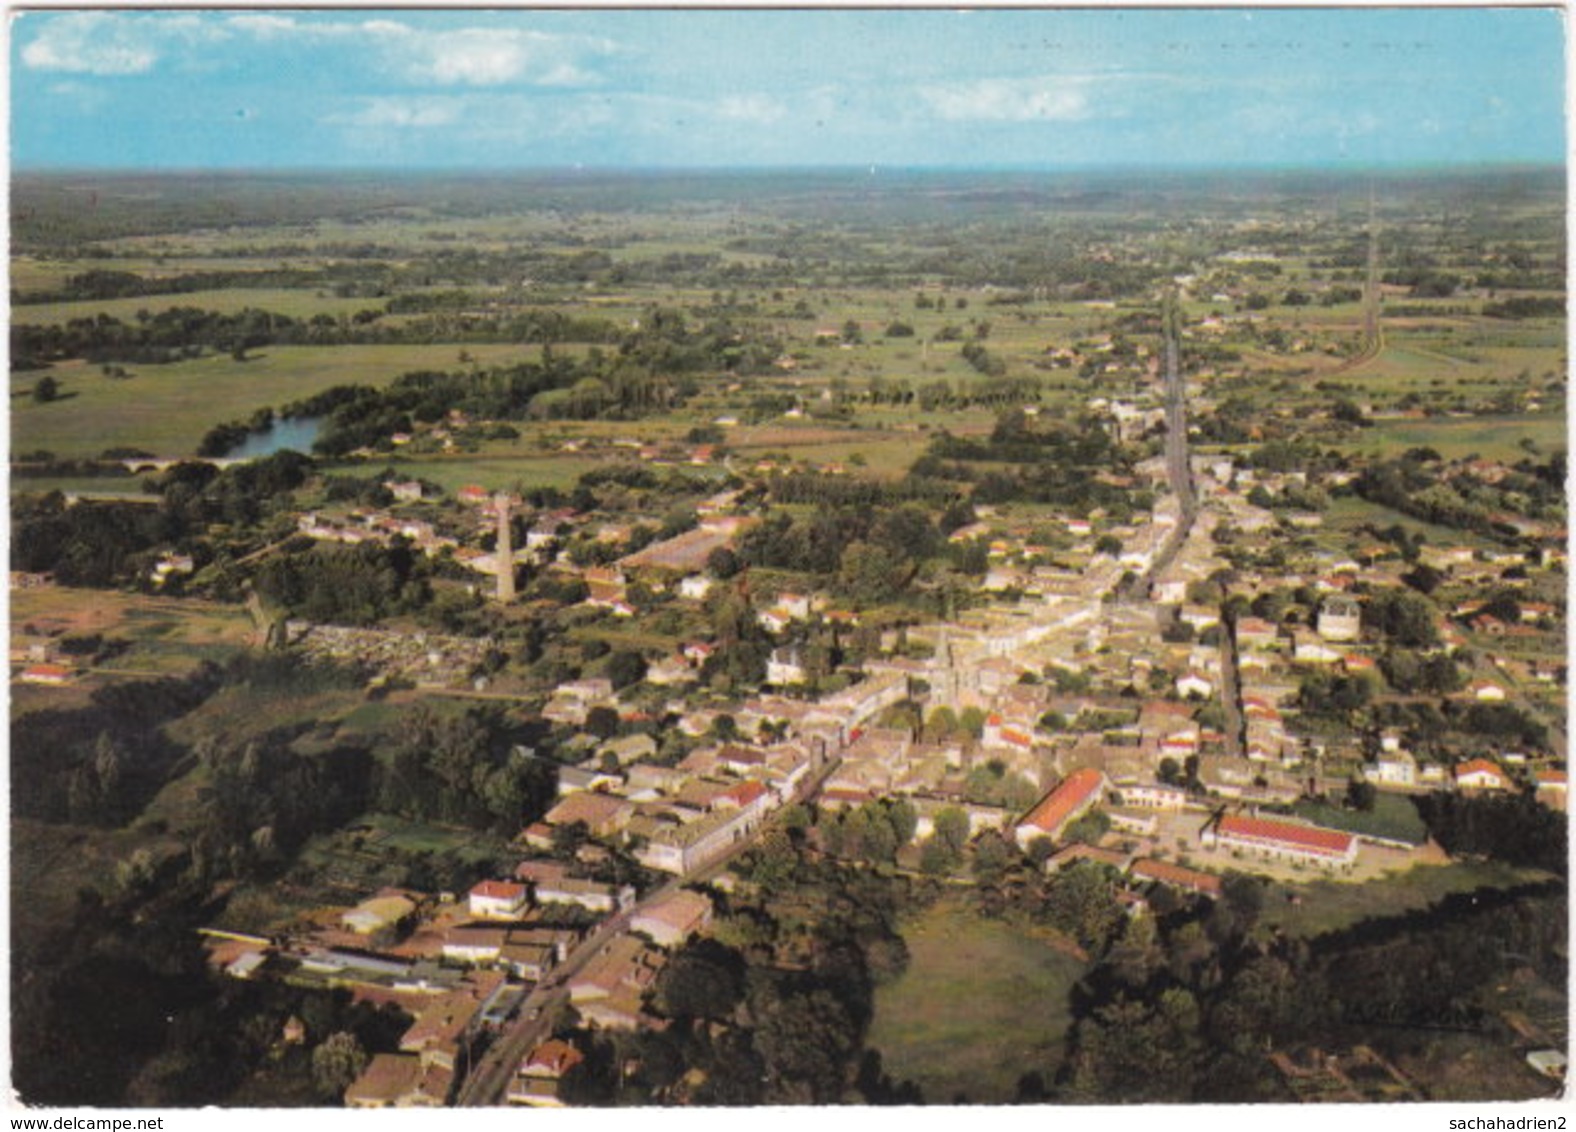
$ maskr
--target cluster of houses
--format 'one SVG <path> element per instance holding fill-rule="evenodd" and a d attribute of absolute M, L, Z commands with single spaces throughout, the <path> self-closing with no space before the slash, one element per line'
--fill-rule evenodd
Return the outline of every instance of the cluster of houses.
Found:
<path fill-rule="evenodd" d="M 667 891 L 639 906 L 624 929 L 603 942 L 586 919 L 563 915 L 571 904 L 605 913 L 633 906 L 634 890 L 574 880 L 559 862 L 529 860 L 521 863 L 516 879 L 480 881 L 460 900 L 437 899 L 406 890 L 384 890 L 322 923 L 304 923 L 287 939 L 271 939 L 212 929 L 203 930 L 212 964 L 237 979 L 280 978 L 302 985 L 349 988 L 357 998 L 376 1003 L 396 1002 L 414 1017 L 393 1051 L 375 1054 L 344 1095 L 348 1107 L 438 1107 L 451 1102 L 479 1036 L 500 1028 L 516 1013 L 532 987 L 551 979 L 579 947 L 596 946 L 563 981 L 570 1001 L 584 1023 L 607 1030 L 662 1024 L 647 1012 L 648 992 L 673 949 L 710 923 L 713 905 L 706 895 L 686 888 Z M 508 1090 L 511 1104 L 558 1105 L 557 1081 L 580 1057 L 571 1045 L 550 1042 L 529 1052 Z"/>
<path fill-rule="evenodd" d="M 734 741 L 702 743 L 673 767 L 655 762 L 656 744 L 646 735 L 632 735 L 603 743 L 578 764 L 559 771 L 560 801 L 523 835 L 530 845 L 550 847 L 556 829 L 579 826 L 595 838 L 628 845 L 638 862 L 651 869 L 679 876 L 690 876 L 749 840 L 775 808 L 803 795 L 836 754 L 857 752 L 860 736 L 879 712 L 903 699 L 908 689 L 902 678 L 880 674 L 816 701 L 765 694 L 737 705 L 730 715 L 740 736 L 783 735 L 775 742 Z M 595 707 L 618 707 L 610 682 L 594 679 L 561 684 L 543 711 L 547 718 L 578 726 Z M 695 738 L 711 734 L 718 712 L 693 710 L 680 717 L 679 728 Z"/>

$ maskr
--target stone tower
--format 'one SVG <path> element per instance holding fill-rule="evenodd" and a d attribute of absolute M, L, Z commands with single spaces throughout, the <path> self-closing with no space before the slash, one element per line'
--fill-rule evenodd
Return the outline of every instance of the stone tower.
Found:
<path fill-rule="evenodd" d="M 497 584 L 496 595 L 498 602 L 506 604 L 512 602 L 515 596 L 514 569 L 514 560 L 510 519 L 510 497 L 504 493 L 498 493 L 493 500 L 497 518 L 497 535 L 495 553 Z"/>

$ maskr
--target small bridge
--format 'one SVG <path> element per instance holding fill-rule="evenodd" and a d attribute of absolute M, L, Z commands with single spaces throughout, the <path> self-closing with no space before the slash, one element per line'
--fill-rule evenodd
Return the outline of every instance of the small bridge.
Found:
<path fill-rule="evenodd" d="M 145 457 L 126 459 L 117 461 L 133 474 L 156 472 L 164 472 L 177 465 L 185 463 L 205 463 L 221 469 L 234 465 L 248 462 L 248 458 L 222 457 L 218 458 L 198 457 L 179 457 L 173 458 Z"/>

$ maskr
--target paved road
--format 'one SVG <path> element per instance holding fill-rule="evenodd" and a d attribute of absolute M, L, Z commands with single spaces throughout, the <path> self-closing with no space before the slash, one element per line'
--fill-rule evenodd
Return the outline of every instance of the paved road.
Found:
<path fill-rule="evenodd" d="M 1180 551 L 1190 532 L 1197 513 L 1197 500 L 1190 462 L 1185 405 L 1185 387 L 1180 368 L 1180 317 L 1173 298 L 1168 295 L 1162 307 L 1166 427 L 1165 452 L 1168 478 L 1172 490 L 1181 502 L 1182 513 L 1178 524 L 1167 538 L 1144 575 L 1133 580 L 1120 595 L 1126 601 L 1141 601 L 1146 598 L 1151 582 L 1167 568 Z"/>

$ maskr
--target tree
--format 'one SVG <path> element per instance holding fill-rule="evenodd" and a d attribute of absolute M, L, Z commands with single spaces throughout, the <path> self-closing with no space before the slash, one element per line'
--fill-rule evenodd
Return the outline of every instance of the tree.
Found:
<path fill-rule="evenodd" d="M 1114 872 L 1105 865 L 1084 861 L 1059 871 L 1046 886 L 1044 914 L 1051 924 L 1071 936 L 1092 955 L 1101 955 L 1120 931 L 1123 914 L 1115 901 L 1116 887 Z"/>
<path fill-rule="evenodd" d="M 313 1050 L 311 1060 L 313 1078 L 323 1096 L 340 1098 L 347 1087 L 359 1077 L 367 1063 L 368 1057 L 359 1040 L 352 1032 L 338 1031 L 332 1034 Z"/>
<path fill-rule="evenodd" d="M 947 806 L 937 812 L 930 836 L 930 840 L 947 852 L 947 857 L 955 864 L 963 858 L 963 853 L 969 842 L 969 815 L 958 806 Z"/>
<path fill-rule="evenodd" d="M 1018 856 L 1016 849 L 1003 835 L 995 831 L 986 831 L 974 845 L 973 873 L 980 882 L 987 885 L 993 884 L 1001 880 Z"/>
<path fill-rule="evenodd" d="M 610 656 L 607 663 L 607 674 L 615 690 L 620 690 L 640 682 L 644 679 L 647 671 L 647 663 L 639 653 L 632 650 L 619 650 Z"/>
<path fill-rule="evenodd" d="M 1069 842 L 1081 842 L 1092 845 L 1096 845 L 1111 827 L 1110 819 L 1103 811 L 1094 810 L 1068 825 L 1063 835 L 1063 839 Z"/>
<path fill-rule="evenodd" d="M 986 713 L 980 708 L 973 705 L 964 709 L 958 718 L 960 728 L 970 736 L 976 739 L 981 738 L 987 718 Z"/>
<path fill-rule="evenodd" d="M 667 1017 L 713 1020 L 727 1020 L 742 999 L 744 992 L 744 966 L 742 958 L 736 951 L 712 939 L 698 939 L 681 949 L 662 972 L 657 984 L 657 1000 Z"/>
<path fill-rule="evenodd" d="M 589 828 L 585 822 L 578 821 L 568 824 L 554 826 L 551 835 L 552 854 L 561 860 L 572 860 L 583 845 L 589 840 L 590 834 Z"/>
<path fill-rule="evenodd" d="M 914 572 L 913 563 L 895 559 L 890 549 L 860 540 L 848 544 L 842 552 L 839 568 L 839 581 L 846 592 L 859 602 L 866 604 L 879 604 L 890 599 L 904 587 Z"/>
<path fill-rule="evenodd" d="M 33 388 L 33 399 L 39 403 L 47 403 L 56 400 L 59 395 L 59 384 L 53 376 L 46 375 L 39 378 Z"/>
<path fill-rule="evenodd" d="M 588 710 L 585 725 L 585 731 L 602 739 L 608 739 L 617 734 L 620 724 L 617 709 L 604 705 L 597 705 Z"/>
<path fill-rule="evenodd" d="M 913 839 L 917 828 L 918 816 L 913 804 L 904 797 L 887 801 L 885 808 L 887 820 L 891 827 L 899 848 L 908 845 Z"/>
<path fill-rule="evenodd" d="M 1349 807 L 1364 812 L 1372 812 L 1376 801 L 1377 791 L 1373 784 L 1358 776 L 1354 775 L 1348 782 L 1346 794 L 1346 802 Z"/>
<path fill-rule="evenodd" d="M 763 1061 L 774 1099 L 791 1103 L 831 1103 L 840 1100 L 847 1080 L 850 1058 L 857 1047 L 859 1028 L 843 1002 L 826 990 L 814 990 L 807 994 L 790 995 L 779 1000 L 772 1009 L 758 1011 L 754 1044 Z"/>
<path fill-rule="evenodd" d="M 1042 867 L 1056 853 L 1056 842 L 1048 836 L 1035 836 L 1026 847 L 1027 856 L 1038 867 Z"/>
<path fill-rule="evenodd" d="M 741 565 L 737 556 L 729 547 L 721 546 L 712 550 L 706 559 L 706 566 L 709 573 L 716 578 L 723 580 L 731 579 L 739 572 Z"/>

